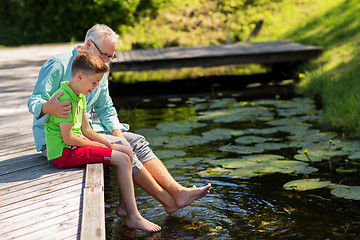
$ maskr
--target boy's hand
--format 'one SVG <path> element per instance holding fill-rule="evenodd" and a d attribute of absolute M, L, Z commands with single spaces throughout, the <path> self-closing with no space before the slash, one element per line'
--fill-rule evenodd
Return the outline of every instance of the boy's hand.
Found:
<path fill-rule="evenodd" d="M 53 96 L 49 101 L 43 104 L 42 109 L 42 115 L 47 114 L 47 113 L 52 115 L 60 117 L 65 118 L 70 116 L 71 108 L 71 106 L 70 101 L 61 102 L 59 101 L 59 97 L 65 92 L 63 91 L 62 91 Z"/>

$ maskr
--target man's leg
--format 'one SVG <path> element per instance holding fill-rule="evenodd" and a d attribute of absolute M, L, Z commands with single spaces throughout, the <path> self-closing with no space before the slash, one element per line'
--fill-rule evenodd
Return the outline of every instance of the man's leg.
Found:
<path fill-rule="evenodd" d="M 142 162 L 138 158 L 136 154 L 134 154 L 133 167 L 133 172 L 132 172 L 134 183 L 156 199 L 162 204 L 166 212 L 170 214 L 178 210 L 179 209 L 174 198 L 156 182 L 149 172 L 144 168 Z M 120 144 L 130 146 L 130 143 L 125 141 L 121 138 L 106 134 L 99 133 L 102 137 L 109 141 Z M 116 212 L 118 216 L 125 217 L 126 215 L 126 211 L 122 201 L 120 201 L 119 206 Z M 138 149 L 131 146 L 134 152 Z"/>
<path fill-rule="evenodd" d="M 201 188 L 186 188 L 177 183 L 166 168 L 162 162 L 155 155 L 149 147 L 149 144 L 142 135 L 126 132 L 122 134 L 129 142 L 133 150 L 142 163 L 144 167 L 141 171 L 145 173 L 144 168 L 146 169 L 149 174 L 146 173 L 144 176 L 145 179 L 151 179 L 151 181 L 148 181 L 149 185 L 143 187 L 150 188 L 155 184 L 153 180 L 165 189 L 175 200 L 178 208 L 182 208 L 186 206 L 195 200 L 200 198 L 204 196 L 209 192 L 211 185 L 209 184 Z M 155 195 L 148 193 L 156 198 Z M 137 177 L 135 175 L 134 181 Z M 147 192 L 149 191 L 143 188 Z M 159 195 L 159 192 L 155 193 Z"/>
<path fill-rule="evenodd" d="M 171 194 L 171 195 L 175 200 L 178 208 L 182 208 L 188 205 L 194 201 L 205 196 L 209 192 L 211 185 L 209 184 L 203 187 L 199 188 L 186 188 L 182 186 L 177 182 L 175 180 L 168 171 L 162 162 L 157 157 L 143 163 L 144 167 L 151 175 L 155 180 L 158 183 Z"/>

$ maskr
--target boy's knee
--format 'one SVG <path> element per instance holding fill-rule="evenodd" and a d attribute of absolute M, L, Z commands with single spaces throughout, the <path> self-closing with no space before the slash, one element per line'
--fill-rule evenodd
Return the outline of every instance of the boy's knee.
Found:
<path fill-rule="evenodd" d="M 133 163 L 134 155 L 134 153 L 130 147 L 124 146 L 126 147 L 124 152 L 127 156 L 128 155 L 129 158 L 131 163 Z"/>

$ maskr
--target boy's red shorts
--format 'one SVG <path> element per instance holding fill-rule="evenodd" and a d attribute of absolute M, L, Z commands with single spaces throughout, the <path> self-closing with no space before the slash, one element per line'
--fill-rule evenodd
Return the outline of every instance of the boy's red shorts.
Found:
<path fill-rule="evenodd" d="M 103 163 L 107 166 L 110 165 L 110 159 L 112 151 L 112 148 L 108 148 L 89 146 L 85 146 L 81 147 L 64 148 L 62 156 L 58 158 L 52 160 L 57 168 L 71 168 L 80 166 L 84 165 L 88 163 Z"/>

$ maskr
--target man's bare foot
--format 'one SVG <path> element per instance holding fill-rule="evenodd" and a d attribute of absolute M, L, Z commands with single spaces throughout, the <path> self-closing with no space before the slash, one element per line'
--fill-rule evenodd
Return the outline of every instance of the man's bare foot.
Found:
<path fill-rule="evenodd" d="M 208 193 L 211 187 L 211 185 L 210 183 L 205 186 L 200 188 L 195 187 L 189 188 L 185 188 L 177 193 L 175 197 L 176 203 L 178 208 L 182 208 L 190 204 L 194 201 L 203 197 Z"/>
<path fill-rule="evenodd" d="M 133 219 L 127 218 L 126 223 L 127 227 L 134 229 L 137 229 L 148 232 L 156 232 L 161 230 L 161 227 L 154 223 L 153 223 L 146 219 L 141 216 L 139 218 Z"/>
<path fill-rule="evenodd" d="M 166 213 L 171 214 L 175 212 L 181 208 L 177 207 L 177 205 L 172 206 L 172 207 L 164 205 L 163 204 L 164 210 L 165 208 Z"/>

